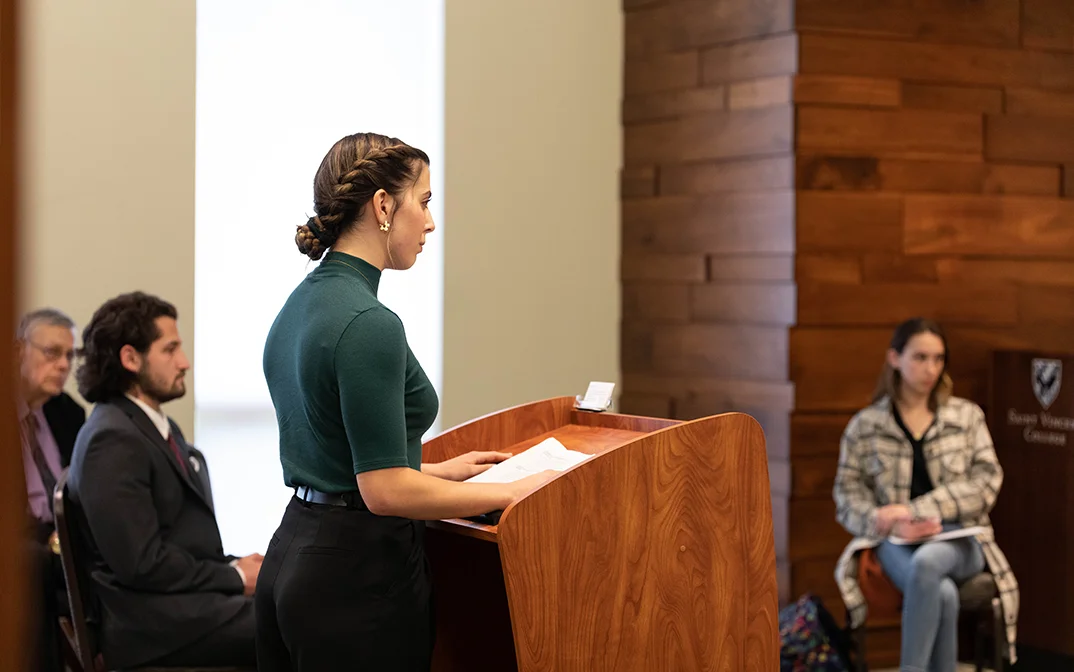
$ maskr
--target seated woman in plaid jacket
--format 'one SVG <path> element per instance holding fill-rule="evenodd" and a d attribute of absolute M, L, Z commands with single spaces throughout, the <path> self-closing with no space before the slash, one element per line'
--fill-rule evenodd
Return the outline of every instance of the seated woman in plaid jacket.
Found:
<path fill-rule="evenodd" d="M 841 556 L 835 575 L 855 628 L 864 622 L 866 606 L 857 579 L 857 553 L 873 547 L 885 573 L 903 593 L 901 668 L 902 672 L 957 670 L 958 585 L 987 567 L 995 578 L 1003 606 L 1010 656 L 1013 663 L 1018 596 L 1017 583 L 993 536 L 988 516 L 1004 479 L 981 408 L 970 401 L 951 396 L 952 381 L 947 374 L 947 341 L 939 324 L 920 318 L 902 323 L 894 333 L 873 403 L 852 418 L 842 437 L 839 463 L 833 492 L 840 524 L 855 537 Z M 920 542 L 944 529 L 979 526 L 984 530 L 972 537 L 905 545 L 890 543 L 889 535 Z"/>

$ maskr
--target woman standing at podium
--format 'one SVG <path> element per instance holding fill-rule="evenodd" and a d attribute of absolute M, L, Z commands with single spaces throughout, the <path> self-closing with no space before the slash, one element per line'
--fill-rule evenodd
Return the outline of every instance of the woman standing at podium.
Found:
<path fill-rule="evenodd" d="M 255 593 L 259 671 L 428 670 L 433 642 L 431 583 L 424 553 L 424 520 L 468 516 L 501 509 L 543 481 L 544 474 L 510 484 L 459 484 L 509 456 L 501 453 L 473 452 L 439 464 L 421 464 L 421 439 L 437 416 L 438 402 L 434 389 L 407 344 L 401 320 L 376 298 L 382 270 L 411 268 L 434 225 L 428 205 L 431 198 L 428 156 L 397 139 L 369 133 L 343 137 L 325 156 L 314 179 L 314 215 L 294 237 L 300 252 L 322 263 L 301 282 L 286 301 L 268 335 L 262 363 L 279 424 L 281 460 L 285 482 L 296 491 L 268 548 Z"/>
<path fill-rule="evenodd" d="M 1014 659 L 1015 622 L 1018 606 L 1017 583 L 995 541 L 988 515 L 1004 480 L 982 409 L 971 401 L 952 396 L 952 382 L 947 372 L 948 352 L 944 331 L 934 321 L 918 318 L 904 322 L 895 330 L 872 404 L 853 417 L 843 434 L 834 491 L 838 520 L 855 538 L 844 551 L 836 570 L 836 577 L 854 627 L 861 626 L 867 608 L 858 580 L 856 554 L 873 547 L 884 573 L 903 594 L 900 670 L 956 671 L 960 584 L 987 568 L 994 578 L 1004 612 L 1010 655 Z M 924 543 L 936 533 L 972 527 L 979 528 L 975 535 Z M 895 543 L 888 537 L 899 537 L 903 543 Z"/>

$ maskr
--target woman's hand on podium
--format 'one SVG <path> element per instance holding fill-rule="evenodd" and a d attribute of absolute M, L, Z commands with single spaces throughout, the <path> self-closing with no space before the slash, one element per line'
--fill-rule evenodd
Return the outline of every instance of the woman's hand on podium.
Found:
<path fill-rule="evenodd" d="M 510 496 L 510 502 L 513 502 L 528 494 L 561 473 L 561 472 L 553 470 L 545 470 L 506 484 L 503 484 L 509 488 Z"/>
<path fill-rule="evenodd" d="M 495 464 L 510 458 L 512 454 L 493 451 L 472 451 L 440 463 L 422 464 L 422 473 L 453 481 L 464 481 L 485 471 Z"/>

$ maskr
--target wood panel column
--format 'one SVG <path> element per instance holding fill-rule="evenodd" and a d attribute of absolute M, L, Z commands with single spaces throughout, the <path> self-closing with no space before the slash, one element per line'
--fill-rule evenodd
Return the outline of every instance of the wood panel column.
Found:
<path fill-rule="evenodd" d="M 29 660 L 27 604 L 28 576 L 22 544 L 26 495 L 14 401 L 15 377 L 14 360 L 9 349 L 0 359 L 0 598 L 0 657 L 7 669 L 24 670 Z M 18 190 L 18 38 L 19 18 L 16 0 L 0 0 L 0 334 L 9 339 L 14 338 L 16 309 L 16 242 Z"/>
<path fill-rule="evenodd" d="M 761 422 L 767 435 L 782 592 L 787 591 L 787 498 L 790 492 L 789 421 L 794 395 L 788 372 L 788 328 L 795 318 L 793 112 L 791 94 L 797 54 L 790 0 L 760 3 L 750 0 L 649 2 L 625 1 L 624 168 L 622 177 L 623 411 L 686 419 L 733 410 L 747 411 Z"/>
<path fill-rule="evenodd" d="M 838 612 L 843 611 L 831 572 L 848 536 L 836 525 L 831 492 L 840 435 L 851 414 L 868 403 L 893 325 L 918 314 L 939 320 L 949 332 L 955 393 L 985 405 L 990 352 L 997 347 L 1071 352 L 1074 326 L 1074 4 L 1066 0 L 931 0 L 865 4 L 851 0 L 748 1 L 744 0 L 624 0 L 625 40 L 622 292 L 623 410 L 684 418 L 731 409 L 753 413 L 765 427 L 769 448 L 783 597 L 815 591 Z M 898 644 L 896 622 L 873 645 L 889 661 Z"/>

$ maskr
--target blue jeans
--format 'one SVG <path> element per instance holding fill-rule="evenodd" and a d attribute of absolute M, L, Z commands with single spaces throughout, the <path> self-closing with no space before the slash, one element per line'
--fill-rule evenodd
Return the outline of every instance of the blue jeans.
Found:
<path fill-rule="evenodd" d="M 983 570 L 985 562 L 980 545 L 974 538 L 967 538 L 916 545 L 900 546 L 884 541 L 876 550 L 879 561 L 886 574 L 903 593 L 902 631 L 900 672 L 957 672 L 957 628 L 959 609 L 958 585 Z"/>

